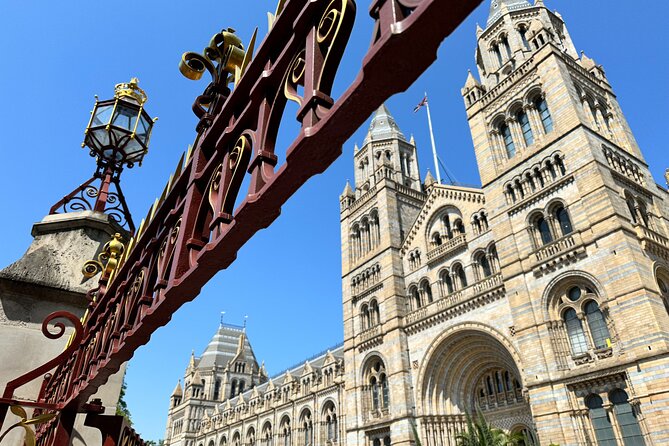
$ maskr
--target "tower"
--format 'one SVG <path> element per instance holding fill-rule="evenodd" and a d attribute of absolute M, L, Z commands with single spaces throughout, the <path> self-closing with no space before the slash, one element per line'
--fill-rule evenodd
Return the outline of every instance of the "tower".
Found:
<path fill-rule="evenodd" d="M 355 175 L 355 190 L 348 182 L 341 197 L 341 215 L 344 345 L 346 392 L 345 405 L 347 437 L 346 444 L 408 444 L 413 440 L 409 418 L 412 412 L 413 402 L 410 386 L 410 366 L 407 354 L 406 338 L 402 328 L 402 319 L 405 313 L 403 267 L 399 251 L 406 232 L 415 219 L 425 199 L 421 183 L 413 138 L 408 142 L 386 106 L 382 105 L 375 113 L 361 148 L 355 147 L 354 159 Z"/>
<path fill-rule="evenodd" d="M 602 67 L 584 54 L 578 54 L 560 14 L 549 11 L 542 0 L 493 0 L 486 28 L 477 28 L 476 61 L 480 82 L 470 72 L 462 91 L 484 191 L 491 226 L 499 253 L 501 270 L 513 319 L 512 334 L 522 353 L 517 361 L 541 443 L 580 444 L 607 444 L 608 438 L 624 439 L 625 444 L 650 444 L 668 440 L 666 408 L 658 409 L 653 402 L 669 396 L 669 383 L 659 370 L 667 367 L 669 319 L 666 308 L 669 249 L 666 190 L 656 186 Z"/>
<path fill-rule="evenodd" d="M 267 376 L 263 366 L 259 366 L 247 336 L 245 327 L 222 323 L 199 358 L 192 353 L 184 375 L 182 390 L 180 379 L 170 398 L 170 407 L 168 411 L 167 428 L 165 439 L 167 445 L 191 446 L 195 442 L 203 417 L 215 414 L 222 401 L 240 398 L 244 391 L 267 381 Z"/>

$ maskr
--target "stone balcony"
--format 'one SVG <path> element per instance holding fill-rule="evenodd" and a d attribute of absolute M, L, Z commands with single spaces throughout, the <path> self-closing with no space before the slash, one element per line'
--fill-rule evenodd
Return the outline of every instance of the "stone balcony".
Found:
<path fill-rule="evenodd" d="M 669 239 L 657 232 L 638 223 L 634 228 L 643 249 L 668 261 L 669 261 Z"/>
<path fill-rule="evenodd" d="M 465 234 L 460 234 L 451 239 L 447 241 L 441 245 L 433 249 L 427 253 L 427 259 L 428 263 L 433 263 L 451 255 L 455 252 L 466 248 L 467 245 L 466 236 Z"/>
<path fill-rule="evenodd" d="M 535 276 L 541 276 L 558 268 L 563 265 L 571 263 L 586 255 L 585 249 L 580 232 L 572 232 L 572 233 L 562 237 L 554 241 L 535 250 L 532 256 L 532 269 Z"/>
<path fill-rule="evenodd" d="M 430 325 L 432 320 L 448 319 L 453 316 L 462 312 L 461 306 L 467 309 L 464 311 L 470 311 L 496 297 L 503 295 L 503 280 L 501 274 L 497 273 L 468 287 L 440 298 L 429 304 L 413 311 L 405 316 L 405 323 L 410 334 L 421 330 L 421 325 L 425 324 Z"/>
<path fill-rule="evenodd" d="M 360 333 L 360 340 L 361 342 L 365 342 L 376 337 L 377 336 L 381 334 L 381 324 L 377 325 L 367 329 Z"/>

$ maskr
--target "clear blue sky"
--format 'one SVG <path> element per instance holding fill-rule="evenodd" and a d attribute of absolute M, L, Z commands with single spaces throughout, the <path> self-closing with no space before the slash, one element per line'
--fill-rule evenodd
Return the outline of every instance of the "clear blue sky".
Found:
<path fill-rule="evenodd" d="M 261 36 L 267 32 L 266 11 L 275 11 L 276 1 L 140 1 L 129 4 L 95 1 L 0 1 L 0 48 L 3 60 L 0 76 L 0 117 L 2 168 L 0 176 L 0 208 L 3 212 L 3 248 L 0 252 L 0 268 L 20 257 L 31 242 L 30 225 L 41 219 L 53 204 L 87 178 L 94 171 L 94 161 L 80 146 L 95 93 L 104 98 L 112 97 L 114 85 L 136 75 L 149 95 L 148 112 L 159 117 L 144 166 L 124 172 L 123 185 L 130 205 L 138 221 L 162 189 L 181 152 L 194 140 L 196 120 L 189 107 L 206 83 L 186 81 L 176 67 L 183 51 L 201 51 L 214 33 L 225 27 L 235 27 L 246 42 L 257 25 Z M 215 277 L 196 300 L 182 308 L 167 327 L 157 330 L 149 344 L 138 350 L 129 367 L 127 400 L 137 429 L 145 439 L 163 439 L 169 395 L 186 367 L 191 348 L 200 354 L 218 326 L 220 311 L 226 311 L 226 322 L 241 324 L 248 314 L 248 333 L 258 359 L 264 360 L 271 375 L 342 340 L 339 196 L 347 178 L 352 177 L 352 143 L 362 141 L 366 129 L 359 130 L 346 145 L 343 156 L 325 173 L 313 179 L 284 206 L 281 218 L 243 247 L 235 264 Z M 668 164 L 666 112 L 669 98 L 668 74 L 669 36 L 666 24 L 669 2 L 606 0 L 544 0 L 564 16 L 576 46 L 603 65 L 657 181 L 663 184 L 662 173 Z M 429 140 L 424 113 L 411 113 L 426 89 L 429 93 L 439 154 L 460 182 L 478 184 L 479 180 L 460 91 L 469 68 L 474 69 L 475 23 L 485 24 L 489 5 L 487 0 L 441 48 L 439 60 L 406 92 L 386 102 L 406 135 L 414 133 L 418 145 L 422 175 L 430 165 Z M 335 87 L 335 97 L 353 80 L 370 40 L 371 22 L 367 14 L 369 1 L 360 0 L 356 26 Z M 297 128 L 288 122 L 282 129 L 278 144 L 285 147 Z M 268 269 L 261 274 L 255 261 L 265 258 Z"/>

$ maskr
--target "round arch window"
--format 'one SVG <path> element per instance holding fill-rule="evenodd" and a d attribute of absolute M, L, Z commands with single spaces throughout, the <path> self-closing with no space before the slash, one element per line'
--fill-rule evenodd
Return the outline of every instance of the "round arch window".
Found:
<path fill-rule="evenodd" d="M 578 301 L 582 294 L 582 292 L 580 288 L 576 286 L 574 286 L 568 290 L 567 297 L 568 295 L 569 300 L 574 301 L 572 302 Z"/>

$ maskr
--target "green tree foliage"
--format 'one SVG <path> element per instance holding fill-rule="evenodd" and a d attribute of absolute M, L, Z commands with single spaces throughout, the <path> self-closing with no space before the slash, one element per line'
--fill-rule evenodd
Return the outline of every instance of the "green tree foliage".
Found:
<path fill-rule="evenodd" d="M 129 425 L 133 426 L 132 425 L 131 415 L 126 402 L 124 398 L 126 392 L 127 386 L 125 378 L 125 373 L 123 379 L 118 401 L 116 409 L 116 415 L 124 416 L 127 421 Z"/>
<path fill-rule="evenodd" d="M 512 446 L 520 444 L 524 440 L 522 434 L 508 434 L 501 430 L 490 425 L 480 413 L 473 419 L 468 412 L 466 415 L 467 421 L 467 430 L 463 433 L 456 436 L 457 446 Z"/>

